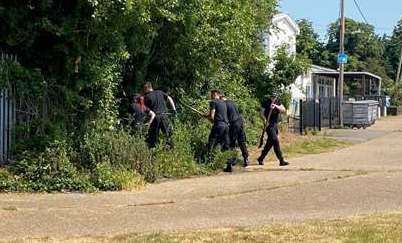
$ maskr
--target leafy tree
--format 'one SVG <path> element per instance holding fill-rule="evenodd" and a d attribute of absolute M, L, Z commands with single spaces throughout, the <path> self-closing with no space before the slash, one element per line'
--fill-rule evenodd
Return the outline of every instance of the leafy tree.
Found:
<path fill-rule="evenodd" d="M 381 42 L 381 38 L 376 35 L 374 31 L 374 26 L 346 18 L 345 43 L 345 51 L 350 57 L 350 61 L 345 67 L 347 70 L 362 71 L 367 68 L 372 68 L 364 62 L 370 59 L 383 60 L 384 48 Z M 336 57 L 339 51 L 339 21 L 331 24 L 328 33 L 329 40 L 325 48 L 331 53 L 330 55 L 332 67 L 336 67 Z M 372 70 L 364 70 L 368 72 Z"/>
<path fill-rule="evenodd" d="M 312 60 L 312 63 L 319 65 L 320 65 L 322 61 L 321 59 L 321 55 L 324 50 L 322 44 L 319 40 L 319 38 L 318 34 L 314 32 L 314 29 L 312 25 L 312 22 L 305 19 L 302 19 L 298 21 L 297 22 L 300 29 L 300 33 L 297 37 L 297 53 L 306 57 Z"/>
<path fill-rule="evenodd" d="M 400 53 L 402 44 L 402 18 L 397 24 L 395 27 L 391 36 L 387 36 L 383 39 L 385 46 L 385 53 L 387 61 L 389 65 L 387 71 L 389 76 L 394 80 L 396 79 L 396 75 L 400 59 Z"/>

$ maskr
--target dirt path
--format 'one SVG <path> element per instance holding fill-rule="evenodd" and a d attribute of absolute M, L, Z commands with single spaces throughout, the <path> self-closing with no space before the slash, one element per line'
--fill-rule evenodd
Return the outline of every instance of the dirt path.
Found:
<path fill-rule="evenodd" d="M 99 236 L 140 232 L 239 226 L 261 225 L 276 222 L 290 222 L 318 218 L 331 218 L 402 210 L 402 117 L 381 120 L 373 127 L 365 131 L 368 135 L 368 141 L 334 152 L 308 156 L 292 160 L 288 168 L 280 168 L 271 162 L 264 167 L 252 166 L 246 170 L 238 168 L 233 174 L 180 180 L 151 185 L 139 192 L 130 192 L 87 194 L 0 194 L 0 239 L 7 240 L 14 239 L 52 237 L 58 238 L 88 236 Z M 345 136 L 355 137 L 354 131 L 340 131 Z"/>

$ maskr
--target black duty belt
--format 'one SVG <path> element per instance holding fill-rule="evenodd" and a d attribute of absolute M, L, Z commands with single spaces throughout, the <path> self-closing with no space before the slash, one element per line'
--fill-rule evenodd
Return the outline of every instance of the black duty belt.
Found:
<path fill-rule="evenodd" d="M 229 126 L 229 123 L 224 121 L 216 121 L 215 123 L 214 121 L 214 126 L 220 126 L 224 125 Z"/>

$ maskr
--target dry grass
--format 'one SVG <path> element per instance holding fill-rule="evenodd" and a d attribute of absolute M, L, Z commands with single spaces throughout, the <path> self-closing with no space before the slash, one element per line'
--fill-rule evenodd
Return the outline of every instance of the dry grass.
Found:
<path fill-rule="evenodd" d="M 61 240 L 65 242 L 131 242 L 135 243 L 142 242 L 146 242 L 163 243 L 167 242 L 202 243 L 212 243 L 219 242 L 223 243 L 242 242 L 278 242 L 282 243 L 295 242 L 358 242 L 366 243 L 375 242 L 402 242 L 402 212 L 388 215 L 378 215 L 335 220 L 330 220 L 312 221 L 299 224 L 277 224 L 261 227 L 237 228 L 226 228 L 210 230 L 186 231 L 169 233 L 141 234 L 122 235 L 113 237 L 79 238 Z M 45 242 L 53 242 L 60 240 L 48 239 L 36 240 L 36 241 Z"/>

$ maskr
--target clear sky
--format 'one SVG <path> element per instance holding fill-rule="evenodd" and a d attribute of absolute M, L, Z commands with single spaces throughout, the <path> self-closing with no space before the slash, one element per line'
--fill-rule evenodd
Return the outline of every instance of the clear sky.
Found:
<path fill-rule="evenodd" d="M 316 32 L 320 34 L 322 38 L 324 38 L 329 24 L 337 19 L 339 15 L 340 0 L 280 0 L 280 10 L 289 15 L 294 19 L 306 18 L 312 21 Z M 370 24 L 374 25 L 378 34 L 392 33 L 393 28 L 402 17 L 402 0 L 357 0 L 367 20 Z M 353 0 L 345 0 L 345 11 L 346 17 L 352 18 L 356 20 L 364 22 L 355 5 Z"/>

